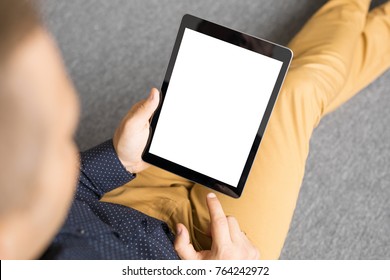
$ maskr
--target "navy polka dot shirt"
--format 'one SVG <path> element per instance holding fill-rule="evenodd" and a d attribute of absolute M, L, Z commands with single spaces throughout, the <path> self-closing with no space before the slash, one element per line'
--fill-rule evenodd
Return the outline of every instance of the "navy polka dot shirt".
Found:
<path fill-rule="evenodd" d="M 174 236 L 165 223 L 148 216 L 136 210 L 124 206 L 98 201 L 104 194 L 132 180 L 135 176 L 127 171 L 118 159 L 111 140 L 81 154 L 81 172 L 75 198 L 66 221 L 62 228 L 42 257 L 44 259 L 140 259 L 179 259 L 173 247 Z"/>

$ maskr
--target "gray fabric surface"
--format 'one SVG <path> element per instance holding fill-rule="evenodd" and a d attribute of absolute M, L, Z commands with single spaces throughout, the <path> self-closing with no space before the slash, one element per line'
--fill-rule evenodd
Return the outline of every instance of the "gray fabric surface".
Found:
<path fill-rule="evenodd" d="M 110 0 L 69 0 L 65 1 L 45 0 L 42 4 L 42 13 L 49 29 L 56 39 L 63 53 L 66 65 L 79 93 L 82 106 L 81 121 L 77 135 L 77 143 L 82 150 L 97 144 L 111 137 L 116 126 L 124 114 L 138 100 L 145 97 L 152 86 L 160 87 L 162 81 L 181 17 L 187 12 L 281 44 L 286 44 L 307 20 L 325 1 L 298 0 L 294 1 L 276 0 L 204 0 L 198 1 L 182 0 Z M 390 130 L 387 126 L 390 122 L 390 89 L 390 71 L 379 79 L 335 112 L 325 117 L 313 135 L 304 181 L 290 231 L 283 250 L 281 259 L 390 259 Z"/>

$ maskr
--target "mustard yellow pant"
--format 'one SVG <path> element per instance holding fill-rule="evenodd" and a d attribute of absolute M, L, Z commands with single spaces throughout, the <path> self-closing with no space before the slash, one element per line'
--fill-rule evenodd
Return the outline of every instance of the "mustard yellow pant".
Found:
<path fill-rule="evenodd" d="M 234 199 L 217 193 L 227 215 L 232 215 L 237 218 L 242 229 L 259 249 L 263 259 L 278 259 L 288 231 L 304 174 L 305 164 L 308 154 L 311 134 L 323 116 L 338 107 L 371 82 L 390 67 L 390 3 L 388 2 L 369 12 L 370 0 L 330 0 L 311 18 L 289 45 L 294 52 L 294 58 L 271 117 L 249 177 L 244 193 L 240 199 Z M 176 223 L 183 222 L 189 229 L 194 246 L 198 249 L 209 249 L 211 240 L 208 233 L 209 217 L 204 197 L 211 190 L 155 167 L 151 167 L 138 175 L 136 179 L 106 195 L 102 200 L 129 206 L 166 222 L 174 232 Z"/>

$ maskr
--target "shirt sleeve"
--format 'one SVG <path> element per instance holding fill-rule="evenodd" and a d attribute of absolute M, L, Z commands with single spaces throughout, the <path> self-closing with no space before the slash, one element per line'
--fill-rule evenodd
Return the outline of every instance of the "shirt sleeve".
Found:
<path fill-rule="evenodd" d="M 127 171 L 120 161 L 113 146 L 112 140 L 109 140 L 95 147 L 80 154 L 81 165 L 80 168 L 80 175 L 75 198 L 83 201 L 96 200 L 100 199 L 104 194 L 130 181 L 135 178 L 135 175 Z"/>

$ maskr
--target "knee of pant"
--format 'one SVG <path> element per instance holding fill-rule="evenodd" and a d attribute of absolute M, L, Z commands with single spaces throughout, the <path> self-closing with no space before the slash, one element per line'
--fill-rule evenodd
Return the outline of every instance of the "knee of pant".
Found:
<path fill-rule="evenodd" d="M 279 97 L 278 102 L 284 102 L 288 105 L 283 108 L 284 111 L 290 109 L 304 117 L 306 121 L 310 121 L 310 117 L 314 123 L 318 123 L 325 110 L 337 94 L 339 90 L 343 85 L 344 77 L 342 73 L 337 71 L 337 69 L 322 69 L 318 70 L 303 66 L 297 69 L 293 69 L 289 72 Z M 326 68 L 324 65 L 322 68 Z"/>
<path fill-rule="evenodd" d="M 293 80 L 294 86 L 309 88 L 311 92 L 316 92 L 316 95 L 321 98 L 325 104 L 331 100 L 345 85 L 349 71 L 345 59 L 335 52 L 330 52 L 313 55 L 308 55 L 304 57 L 296 58 L 293 62 L 289 74 Z"/>
<path fill-rule="evenodd" d="M 324 107 L 325 102 L 324 97 L 319 94 L 318 91 L 310 80 L 310 78 L 292 76 L 292 75 L 287 78 L 285 83 L 279 95 L 276 106 L 277 106 L 279 112 L 285 116 L 289 114 L 289 112 L 291 116 L 298 114 L 306 120 L 315 116 L 320 115 Z"/>

